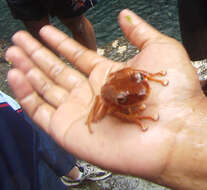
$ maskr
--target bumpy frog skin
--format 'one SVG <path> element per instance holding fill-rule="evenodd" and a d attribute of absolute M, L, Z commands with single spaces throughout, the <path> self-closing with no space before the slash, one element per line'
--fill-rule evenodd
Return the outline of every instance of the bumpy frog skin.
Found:
<path fill-rule="evenodd" d="M 150 73 L 142 70 L 138 70 L 131 68 L 125 68 L 118 71 L 111 73 L 108 77 L 106 82 L 101 89 L 101 94 L 96 96 L 95 102 L 89 114 L 87 122 L 88 128 L 90 133 L 92 133 L 91 124 L 93 122 L 97 122 L 104 118 L 108 114 L 109 114 L 125 121 L 135 123 L 144 131 L 147 130 L 147 127 L 142 125 L 140 121 L 145 119 L 150 120 L 156 121 L 159 119 L 159 115 L 154 117 L 150 116 L 144 116 L 140 114 L 146 109 L 146 105 L 142 101 L 146 100 L 150 93 L 149 81 L 154 81 L 166 86 L 168 85 L 168 80 L 164 79 L 160 80 L 154 77 L 159 76 L 165 76 L 166 72 L 162 71 L 157 73 Z"/>

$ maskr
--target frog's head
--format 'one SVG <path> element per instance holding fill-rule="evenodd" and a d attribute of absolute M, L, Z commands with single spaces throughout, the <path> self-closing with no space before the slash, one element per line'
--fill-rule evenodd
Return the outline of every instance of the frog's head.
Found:
<path fill-rule="evenodd" d="M 120 79 L 120 78 L 115 81 L 110 81 L 105 84 L 102 88 L 101 93 L 102 97 L 106 103 L 116 106 L 127 107 L 129 107 L 133 105 L 139 104 L 144 100 L 147 98 L 150 89 L 148 84 L 144 77 L 141 73 L 137 73 L 132 76 L 130 76 Z"/>

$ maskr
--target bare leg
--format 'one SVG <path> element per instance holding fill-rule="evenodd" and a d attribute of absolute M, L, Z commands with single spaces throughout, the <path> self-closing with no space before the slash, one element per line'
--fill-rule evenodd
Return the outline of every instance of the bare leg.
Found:
<path fill-rule="evenodd" d="M 23 21 L 25 26 L 26 26 L 27 30 L 38 40 L 45 46 L 52 51 L 58 56 L 59 56 L 59 53 L 54 49 L 48 46 L 49 45 L 45 43 L 41 38 L 39 34 L 39 31 L 43 26 L 48 25 L 50 24 L 49 19 L 48 17 L 45 17 L 40 20 L 38 21 Z"/>
<path fill-rule="evenodd" d="M 39 35 L 39 30 L 44 26 L 50 24 L 49 22 L 49 18 L 47 17 L 42 18 L 41 20 L 35 21 L 23 21 L 24 24 L 29 32 L 36 38 L 40 41 L 42 41 Z"/>
<path fill-rule="evenodd" d="M 67 175 L 67 177 L 71 178 L 71 179 L 75 180 L 79 177 L 80 173 L 80 171 L 78 167 L 74 166 Z"/>
<path fill-rule="evenodd" d="M 78 17 L 72 18 L 66 18 L 68 19 L 63 18 L 59 18 L 63 24 L 67 26 L 71 31 L 74 38 L 76 40 L 83 45 L 90 49 L 95 51 L 97 50 L 96 43 L 96 38 L 94 30 L 92 25 L 88 19 L 83 15 Z"/>

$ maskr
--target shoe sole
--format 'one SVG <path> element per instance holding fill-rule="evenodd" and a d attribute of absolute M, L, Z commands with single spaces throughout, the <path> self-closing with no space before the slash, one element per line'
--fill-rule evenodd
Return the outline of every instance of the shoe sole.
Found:
<path fill-rule="evenodd" d="M 110 174 L 109 172 L 108 175 L 105 175 L 101 177 L 90 177 L 92 178 L 88 177 L 87 176 L 87 180 L 93 181 L 97 181 L 104 180 L 112 176 L 111 172 Z"/>

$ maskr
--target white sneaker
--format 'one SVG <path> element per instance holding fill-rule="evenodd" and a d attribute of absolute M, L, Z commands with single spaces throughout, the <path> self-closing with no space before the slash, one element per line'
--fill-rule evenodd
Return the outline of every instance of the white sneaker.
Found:
<path fill-rule="evenodd" d="M 80 170 L 80 171 L 84 173 L 85 177 L 85 180 L 96 181 L 103 180 L 111 176 L 112 175 L 111 172 L 106 171 L 90 164 L 89 163 L 77 162 L 77 166 Z"/>
<path fill-rule="evenodd" d="M 87 163 L 79 162 L 77 162 L 76 165 L 79 169 L 82 174 L 81 178 L 78 180 L 73 180 L 68 177 L 64 176 L 61 177 L 61 180 L 63 184 L 69 187 L 72 187 L 80 185 L 82 182 L 86 180 L 95 181 L 103 180 L 111 176 L 112 175 L 111 173 L 101 169 L 95 166 L 91 165 Z"/>

